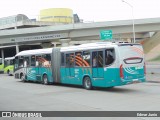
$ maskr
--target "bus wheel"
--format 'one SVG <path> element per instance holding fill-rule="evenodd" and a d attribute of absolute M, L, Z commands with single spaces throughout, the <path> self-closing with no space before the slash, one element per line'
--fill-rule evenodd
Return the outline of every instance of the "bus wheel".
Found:
<path fill-rule="evenodd" d="M 25 79 L 24 74 L 21 74 L 20 77 L 21 81 L 24 82 L 25 82 Z"/>
<path fill-rule="evenodd" d="M 91 90 L 92 89 L 92 85 L 91 81 L 89 77 L 85 77 L 83 83 L 84 88 L 88 90 Z"/>
<path fill-rule="evenodd" d="M 48 79 L 47 75 L 43 75 L 43 84 L 47 85 L 48 83 Z"/>

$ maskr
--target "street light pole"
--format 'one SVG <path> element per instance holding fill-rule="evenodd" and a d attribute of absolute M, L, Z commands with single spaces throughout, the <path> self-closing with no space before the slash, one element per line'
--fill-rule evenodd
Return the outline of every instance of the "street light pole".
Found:
<path fill-rule="evenodd" d="M 132 18 L 133 30 L 133 43 L 137 42 L 135 40 L 135 29 L 134 25 L 135 27 L 134 22 L 134 12 L 133 5 L 132 5 L 124 0 L 121 1 L 125 3 L 128 5 L 132 8 Z"/>

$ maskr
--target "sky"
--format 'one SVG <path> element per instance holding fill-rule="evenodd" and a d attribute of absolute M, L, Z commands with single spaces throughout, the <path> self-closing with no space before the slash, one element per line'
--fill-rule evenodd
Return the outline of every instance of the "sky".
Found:
<path fill-rule="evenodd" d="M 0 9 L 0 18 L 14 15 L 19 14 L 24 14 L 30 18 L 30 19 L 37 18 L 39 14 L 40 10 L 50 8 L 69 8 L 73 10 L 73 13 L 78 14 L 79 17 L 85 22 L 96 22 L 107 21 L 122 20 L 131 19 L 133 18 L 132 13 L 132 7 L 125 3 L 120 0 L 1 0 Z M 149 18 L 160 17 L 160 0 L 124 0 L 133 6 L 134 18 L 134 19 Z"/>

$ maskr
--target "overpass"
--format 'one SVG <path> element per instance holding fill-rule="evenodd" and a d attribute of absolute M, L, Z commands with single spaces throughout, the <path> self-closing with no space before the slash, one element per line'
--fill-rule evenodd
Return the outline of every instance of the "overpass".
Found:
<path fill-rule="evenodd" d="M 10 27 L 9 25 L 4 28 L 1 25 L 0 38 L 0 49 L 5 48 L 11 46 L 16 46 L 17 52 L 19 51 L 19 46 L 29 44 L 42 44 L 42 46 L 47 46 L 51 42 L 57 44 L 68 45 L 69 43 L 74 44 L 80 44 L 86 42 L 90 42 L 99 40 L 99 36 L 100 30 L 112 30 L 113 34 L 113 38 L 119 40 L 133 39 L 132 28 L 132 20 L 126 20 L 112 21 L 102 22 L 84 23 L 70 24 L 60 25 L 56 25 L 50 24 L 46 25 L 45 22 L 41 27 L 40 23 L 33 22 L 33 21 L 24 20 L 15 23 L 15 26 L 17 26 L 20 28 L 14 27 L 16 29 L 6 29 Z M 156 32 L 160 30 L 160 18 L 152 18 L 148 19 L 136 19 L 135 22 L 135 26 L 136 40 L 145 39 L 145 38 L 149 38 L 153 35 L 149 34 L 152 32 Z M 28 28 L 24 28 L 19 26 L 24 26 L 26 25 L 31 26 Z M 14 26 L 12 23 L 12 27 Z M 30 27 L 33 26 L 35 27 Z"/>

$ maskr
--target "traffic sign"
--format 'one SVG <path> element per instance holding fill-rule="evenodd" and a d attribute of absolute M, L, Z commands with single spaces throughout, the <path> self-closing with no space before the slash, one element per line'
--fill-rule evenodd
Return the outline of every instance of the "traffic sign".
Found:
<path fill-rule="evenodd" d="M 112 30 L 101 30 L 100 33 L 100 39 L 103 40 L 112 40 Z"/>

